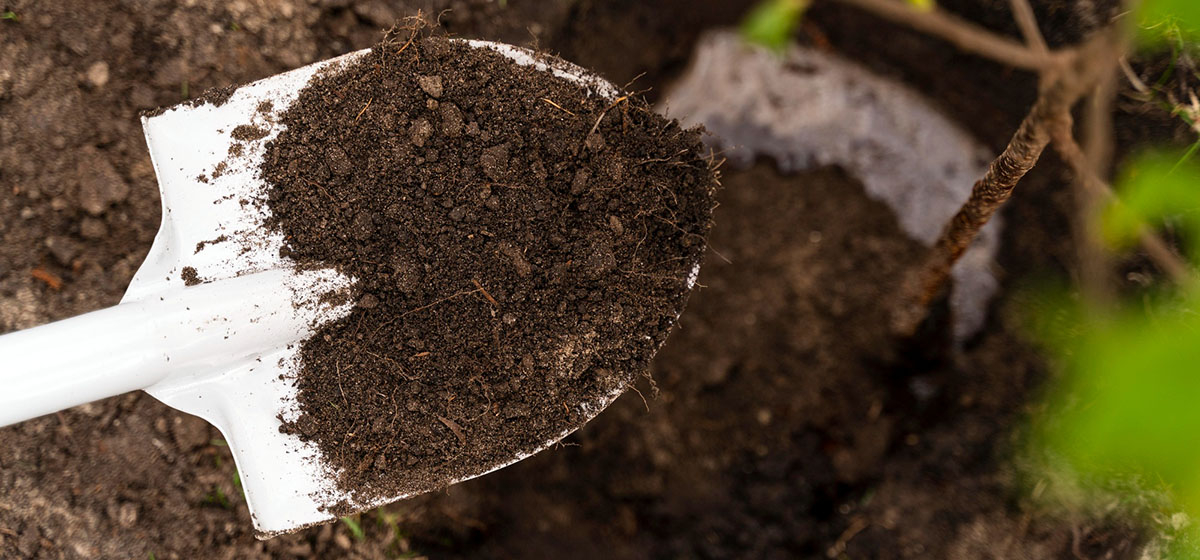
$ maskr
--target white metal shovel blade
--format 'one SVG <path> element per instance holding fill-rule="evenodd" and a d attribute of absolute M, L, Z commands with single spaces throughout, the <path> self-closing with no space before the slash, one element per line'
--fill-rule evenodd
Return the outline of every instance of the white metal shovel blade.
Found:
<path fill-rule="evenodd" d="M 242 86 L 221 105 L 181 106 L 143 119 L 146 139 L 159 181 L 163 207 L 163 222 L 149 255 L 130 285 L 121 306 L 141 302 L 170 304 L 174 312 L 157 312 L 157 328 L 174 340 L 165 356 L 171 367 L 144 390 L 168 405 L 208 420 L 224 434 L 237 464 L 254 524 L 260 536 L 279 534 L 331 519 L 327 506 L 340 502 L 364 509 L 405 496 L 361 504 L 333 485 L 334 476 L 321 463 L 316 445 L 279 432 L 280 418 L 291 420 L 299 413 L 292 379 L 298 371 L 299 344 L 320 326 L 349 314 L 351 304 L 327 305 L 321 295 L 348 288 L 355 281 L 331 269 L 299 272 L 280 252 L 284 239 L 263 226 L 269 212 L 262 203 L 267 186 L 257 174 L 267 145 L 283 129 L 276 119 L 295 99 L 314 73 L 329 66 L 349 63 L 370 51 L 359 51 Z M 596 95 L 615 99 L 615 86 L 571 64 L 546 65 L 524 49 L 500 44 L 471 41 L 473 47 L 493 49 L 522 64 L 532 65 L 585 86 Z M 267 133 L 259 139 L 241 141 L 241 154 L 230 156 L 234 128 L 247 124 Z M 616 397 L 616 393 L 582 407 L 591 418 Z M 185 286 L 185 276 L 203 281 L 201 285 Z M 544 444 L 543 448 L 568 435 L 569 431 Z M 513 463 L 536 451 L 512 459 Z"/>
<path fill-rule="evenodd" d="M 209 295 L 194 309 L 213 309 L 221 300 L 238 302 L 200 320 L 184 313 L 177 326 L 188 334 L 210 333 L 200 341 L 219 359 L 236 356 L 240 359 L 221 368 L 205 362 L 190 368 L 174 363 L 168 376 L 144 390 L 171 407 L 205 418 L 222 432 L 235 459 L 255 527 L 261 535 L 278 534 L 331 518 L 322 508 L 336 493 L 321 468 L 316 447 L 279 432 L 280 415 L 296 414 L 295 390 L 288 378 L 296 373 L 299 343 L 321 325 L 349 313 L 350 304 L 334 307 L 320 304 L 322 293 L 346 288 L 354 281 L 332 270 L 298 272 L 280 253 L 283 237 L 263 227 L 267 215 L 262 203 L 267 186 L 256 172 L 267 143 L 281 131 L 271 116 L 287 107 L 319 68 L 352 60 L 360 53 L 354 53 L 241 86 L 221 105 L 182 106 L 142 120 L 146 139 L 159 182 L 163 209 L 162 224 L 147 259 L 133 279 L 122 303 L 156 298 L 163 294 L 206 290 Z M 262 138 L 242 143 L 242 155 L 230 157 L 233 129 L 246 124 L 269 132 Z M 204 283 L 185 287 L 184 270 L 190 267 L 189 274 Z M 275 107 L 268 113 L 259 111 L 260 104 L 269 100 Z M 250 283 L 243 289 L 232 289 L 236 283 Z"/>

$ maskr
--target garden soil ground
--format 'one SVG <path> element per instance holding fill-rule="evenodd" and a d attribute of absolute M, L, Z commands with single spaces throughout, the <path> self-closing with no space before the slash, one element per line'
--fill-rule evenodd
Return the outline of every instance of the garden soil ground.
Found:
<path fill-rule="evenodd" d="M 1006 214 L 1007 232 L 1001 263 L 1006 288 L 985 331 L 961 355 L 919 364 L 886 362 L 880 303 L 917 250 L 882 206 L 867 199 L 853 179 L 835 168 L 782 177 L 766 162 L 727 174 L 700 288 L 653 367 L 658 394 L 646 383 L 626 395 L 562 446 L 483 478 L 365 515 L 361 541 L 346 524 L 327 525 L 263 542 L 255 541 L 228 452 L 209 426 L 140 394 L 122 396 L 0 430 L 0 558 L 386 558 L 413 552 L 439 558 L 572 558 L 733 557 L 1034 558 L 1131 557 L 1139 535 L 1122 520 L 1058 514 L 1035 507 L 1011 462 L 1015 436 L 1049 370 L 1017 328 L 1015 288 L 1034 274 L 1063 274 L 1074 260 L 1066 215 L 1073 206 L 1058 163 L 1050 159 L 1020 187 Z M 659 91 L 682 68 L 697 32 L 736 21 L 748 3 L 719 0 L 494 2 L 475 0 L 406 3 L 290 0 L 199 3 L 172 0 L 89 2 L 9 1 L 20 22 L 0 20 L 0 333 L 115 304 L 150 246 L 160 218 L 155 180 L 137 121 L 138 111 L 176 102 L 207 87 L 248 81 L 374 43 L 397 16 L 437 12 L 453 34 L 544 46 L 619 83 Z M 1034 93 L 1032 78 L 957 53 L 952 48 L 839 7 L 819 6 L 802 33 L 804 40 L 842 50 L 927 92 L 995 149 L 1008 137 Z M 1004 5 L 963 0 L 942 3 L 994 27 L 1014 32 Z M 1066 1 L 1043 3 L 1043 20 L 1068 31 L 1049 33 L 1054 42 L 1089 24 Z"/>

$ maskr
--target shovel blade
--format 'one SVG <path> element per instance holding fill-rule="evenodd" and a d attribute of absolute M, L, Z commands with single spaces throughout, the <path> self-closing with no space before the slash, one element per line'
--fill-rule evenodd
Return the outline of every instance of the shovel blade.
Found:
<path fill-rule="evenodd" d="M 299 372 L 299 344 L 322 325 L 348 315 L 352 305 L 325 305 L 323 295 L 351 287 L 354 280 L 331 269 L 299 272 L 280 252 L 286 240 L 264 226 L 269 214 L 264 202 L 268 187 L 258 174 L 268 143 L 283 130 L 279 118 L 316 72 L 351 63 L 371 51 L 365 49 L 241 86 L 221 102 L 187 103 L 143 118 L 144 133 L 159 181 L 163 207 L 162 225 L 147 259 L 135 276 L 122 303 L 169 297 L 199 281 L 214 298 L 245 298 L 246 306 L 215 317 L 180 319 L 180 328 L 210 335 L 217 332 L 240 350 L 188 368 L 180 368 L 145 391 L 168 405 L 208 420 L 222 432 L 235 460 L 256 532 L 261 539 L 334 519 L 330 508 L 363 510 L 406 497 L 401 495 L 365 503 L 335 485 L 336 474 L 323 464 L 316 445 L 279 431 L 282 421 L 294 420 L 300 413 L 292 380 Z M 492 49 L 523 65 L 530 65 L 587 88 L 592 94 L 615 100 L 617 87 L 574 65 L 558 62 L 549 64 L 525 49 L 496 43 L 467 41 L 471 47 Z M 618 390 L 582 407 L 589 419 L 597 415 L 620 394 Z M 554 444 L 573 430 L 567 431 L 507 463 L 515 462 Z M 248 295 L 275 288 L 268 296 Z"/>
<path fill-rule="evenodd" d="M 122 303 L 167 298 L 196 289 L 190 286 L 200 281 L 210 300 L 195 303 L 204 309 L 231 298 L 245 302 L 240 306 L 222 306 L 222 315 L 180 316 L 178 328 L 208 335 L 199 339 L 230 341 L 235 349 L 214 348 L 210 363 L 173 366 L 171 375 L 145 390 L 165 404 L 208 420 L 221 431 L 233 455 L 257 533 L 265 537 L 325 521 L 333 516 L 324 509 L 342 498 L 321 465 L 316 447 L 279 432 L 280 418 L 290 419 L 298 412 L 291 379 L 296 374 L 299 343 L 321 325 L 348 314 L 350 305 L 333 306 L 321 304 L 321 295 L 350 287 L 352 280 L 332 270 L 298 272 L 280 253 L 284 239 L 263 226 L 267 215 L 263 202 L 267 187 L 257 173 L 267 143 L 281 131 L 275 117 L 295 99 L 314 73 L 324 68 L 348 63 L 367 52 L 360 51 L 240 86 L 225 101 L 178 105 L 142 119 L 145 136 L 158 178 L 163 209 L 162 224 L 149 254 L 128 288 Z"/>

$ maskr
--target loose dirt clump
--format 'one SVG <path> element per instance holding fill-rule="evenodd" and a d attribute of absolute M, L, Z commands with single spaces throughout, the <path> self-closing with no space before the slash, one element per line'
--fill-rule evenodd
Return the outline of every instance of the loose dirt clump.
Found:
<path fill-rule="evenodd" d="M 357 305 L 348 317 L 324 327 L 303 344 L 298 380 L 300 414 L 281 429 L 317 443 L 328 466 L 339 473 L 338 484 L 361 500 L 425 492 L 511 462 L 583 424 L 646 369 L 684 305 L 706 243 L 717 181 L 695 130 L 684 130 L 632 97 L 607 98 L 496 53 L 439 37 L 385 43 L 344 69 L 319 75 L 280 117 L 286 129 L 268 146 L 262 173 L 269 184 L 270 225 L 288 238 L 287 253 L 302 266 L 331 266 L 356 279 Z"/>
<path fill-rule="evenodd" d="M 241 125 L 234 128 L 230 136 L 235 140 L 242 142 L 257 140 L 265 137 L 268 133 L 267 129 L 251 125 Z M 241 146 L 235 143 L 231 148 L 231 152 L 235 146 Z"/>
<path fill-rule="evenodd" d="M 141 116 L 150 117 L 159 115 L 169 109 L 181 106 L 192 107 L 198 107 L 207 104 L 217 107 L 224 105 L 237 89 L 237 85 L 229 85 L 229 86 L 209 88 L 198 96 L 176 105 L 161 106 L 151 110 L 143 111 Z"/>
<path fill-rule="evenodd" d="M 199 277 L 197 269 L 190 266 L 182 268 L 180 276 L 186 286 L 192 286 L 200 284 L 204 281 Z"/>

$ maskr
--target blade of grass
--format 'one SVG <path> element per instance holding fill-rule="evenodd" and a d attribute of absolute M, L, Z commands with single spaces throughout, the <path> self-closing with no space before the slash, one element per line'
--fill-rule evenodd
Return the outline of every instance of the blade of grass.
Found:
<path fill-rule="evenodd" d="M 351 517 L 342 517 L 341 520 L 347 527 L 355 539 L 360 542 L 365 541 L 365 532 L 357 520 Z"/>

